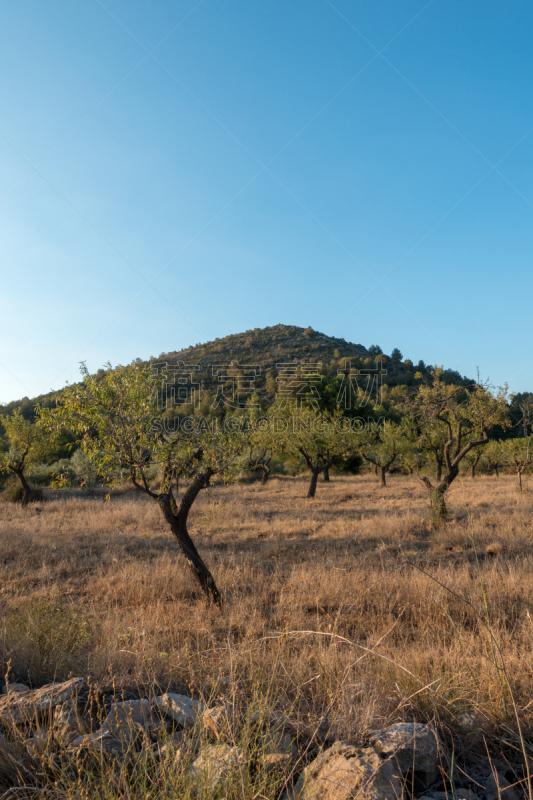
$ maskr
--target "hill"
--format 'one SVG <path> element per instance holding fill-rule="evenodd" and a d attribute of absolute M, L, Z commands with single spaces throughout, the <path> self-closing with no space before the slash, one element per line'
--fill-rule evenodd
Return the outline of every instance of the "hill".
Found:
<path fill-rule="evenodd" d="M 203 365 L 233 361 L 245 364 L 256 364 L 264 368 L 273 367 L 280 362 L 299 361 L 322 362 L 323 366 L 335 358 L 369 357 L 370 353 L 363 345 L 350 343 L 344 340 L 315 331 L 310 327 L 304 328 L 279 324 L 274 326 L 250 330 L 185 349 L 161 354 L 157 360 L 170 362 L 183 361 L 187 364 L 196 364 Z"/>
<path fill-rule="evenodd" d="M 259 366 L 254 381 L 254 388 L 269 401 L 273 398 L 278 386 L 279 365 L 297 362 L 313 366 L 312 370 L 327 378 L 334 378 L 344 367 L 347 359 L 355 369 L 373 369 L 379 361 L 384 370 L 383 383 L 391 387 L 402 385 L 410 386 L 417 383 L 416 373 L 420 372 L 426 377 L 431 367 L 420 360 L 415 366 L 412 361 L 404 358 L 397 348 L 388 356 L 376 345 L 366 347 L 307 328 L 280 324 L 274 326 L 259 328 L 231 335 L 203 344 L 198 344 L 179 351 L 170 351 L 150 358 L 148 363 L 175 365 L 182 363 L 187 367 L 195 367 L 194 380 L 200 386 L 208 408 L 212 402 L 213 396 L 224 384 L 224 377 L 216 374 L 214 367 L 235 365 L 228 375 L 237 375 L 241 366 Z M 55 392 L 46 395 L 14 401 L 0 407 L 0 413 L 10 413 L 14 407 L 21 406 L 25 418 L 32 418 L 36 402 L 51 405 Z M 444 376 L 447 382 L 466 385 L 473 382 L 455 371 L 446 369 Z M 148 362 L 136 357 L 131 363 L 142 365 Z M 226 388 L 231 384 L 231 377 L 227 377 Z M 97 373 L 105 373 L 102 367 Z"/>

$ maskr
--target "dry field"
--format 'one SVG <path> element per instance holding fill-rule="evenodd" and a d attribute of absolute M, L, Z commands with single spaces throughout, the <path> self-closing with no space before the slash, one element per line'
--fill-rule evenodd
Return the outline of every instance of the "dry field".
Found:
<path fill-rule="evenodd" d="M 181 688 L 203 696 L 226 694 L 285 711 L 309 727 L 329 731 L 334 738 L 362 744 L 369 731 L 398 720 L 434 720 L 454 754 L 455 770 L 475 770 L 477 762 L 490 756 L 498 765 L 511 764 L 519 777 L 523 758 L 518 729 L 523 731 L 525 747 L 533 753 L 533 558 L 531 554 L 533 493 L 518 494 L 513 476 L 457 480 L 449 495 L 450 520 L 440 531 L 429 528 L 426 493 L 415 477 L 390 477 L 384 490 L 373 475 L 333 478 L 330 484 L 319 483 L 316 500 L 306 500 L 307 480 L 275 477 L 268 485 L 217 486 L 200 496 L 191 513 L 190 531 L 224 595 L 224 611 L 206 607 L 154 502 L 131 493 L 111 498 L 65 497 L 25 509 L 7 503 L 0 506 L 0 604 L 3 622 L 0 656 L 15 677 L 37 684 L 74 675 L 90 675 L 98 685 L 143 691 L 143 687 Z M 465 713 L 475 715 L 474 731 L 465 720 Z"/>

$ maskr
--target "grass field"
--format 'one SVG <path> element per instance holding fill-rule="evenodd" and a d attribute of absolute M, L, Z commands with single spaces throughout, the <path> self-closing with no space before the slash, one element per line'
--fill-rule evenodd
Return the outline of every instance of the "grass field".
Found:
<path fill-rule="evenodd" d="M 329 731 L 332 737 L 362 744 L 369 731 L 399 720 L 435 720 L 445 740 L 454 748 L 457 768 L 470 769 L 489 752 L 495 763 L 512 765 L 519 772 L 523 758 L 519 734 L 519 722 L 528 748 L 533 738 L 533 493 L 519 494 L 513 476 L 466 478 L 455 483 L 449 495 L 450 520 L 441 530 L 430 529 L 426 492 L 415 477 L 390 477 L 384 490 L 373 475 L 332 478 L 331 484 L 320 483 L 315 501 L 306 500 L 307 481 L 297 478 L 274 478 L 265 488 L 257 484 L 218 486 L 200 496 L 191 513 L 190 531 L 223 593 L 223 611 L 207 608 L 154 502 L 129 492 L 112 498 L 72 496 L 25 508 L 6 503 L 0 509 L 1 594 L 3 671 L 37 684 L 74 675 L 90 675 L 98 684 L 149 692 L 146 687 L 179 688 L 209 697 L 225 692 L 284 711 L 307 726 Z"/>

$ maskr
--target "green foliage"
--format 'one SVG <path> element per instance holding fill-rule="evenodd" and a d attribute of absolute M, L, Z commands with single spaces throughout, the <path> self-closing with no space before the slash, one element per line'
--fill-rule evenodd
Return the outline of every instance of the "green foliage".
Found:
<path fill-rule="evenodd" d="M 26 469 L 31 466 L 42 462 L 50 452 L 50 437 L 41 425 L 34 424 L 25 418 L 20 408 L 16 408 L 10 416 L 4 416 L 2 419 L 7 447 L 0 456 L 0 470 L 6 471 L 18 468 Z"/>
<path fill-rule="evenodd" d="M 70 463 L 79 484 L 89 492 L 93 491 L 96 484 L 97 476 L 97 467 L 94 458 L 90 457 L 80 448 L 72 456 Z"/>
<path fill-rule="evenodd" d="M 149 367 L 134 366 L 109 368 L 98 380 L 82 365 L 83 383 L 65 390 L 59 395 L 56 409 L 42 410 L 42 422 L 50 432 L 59 432 L 65 424 L 76 433 L 84 454 L 95 465 L 99 475 L 108 483 L 115 484 L 122 482 L 125 470 L 132 482 L 144 481 L 148 469 L 159 468 L 162 474 L 161 492 L 167 492 L 174 473 L 186 476 L 193 476 L 206 467 L 213 473 L 223 473 L 227 479 L 235 473 L 237 460 L 249 438 L 245 422 L 238 416 L 227 416 L 223 426 L 215 420 L 201 420 L 198 424 L 173 430 L 166 424 L 170 421 L 160 413 L 157 401 L 157 384 Z M 84 462 L 88 471 L 90 462 Z"/>

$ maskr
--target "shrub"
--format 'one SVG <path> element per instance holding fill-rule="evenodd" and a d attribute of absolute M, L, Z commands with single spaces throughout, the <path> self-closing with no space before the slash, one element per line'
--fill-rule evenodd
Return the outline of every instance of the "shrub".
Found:
<path fill-rule="evenodd" d="M 73 455 L 70 461 L 71 468 L 74 470 L 76 477 L 80 485 L 90 492 L 94 490 L 97 478 L 97 469 L 94 460 L 88 456 L 79 448 Z"/>

